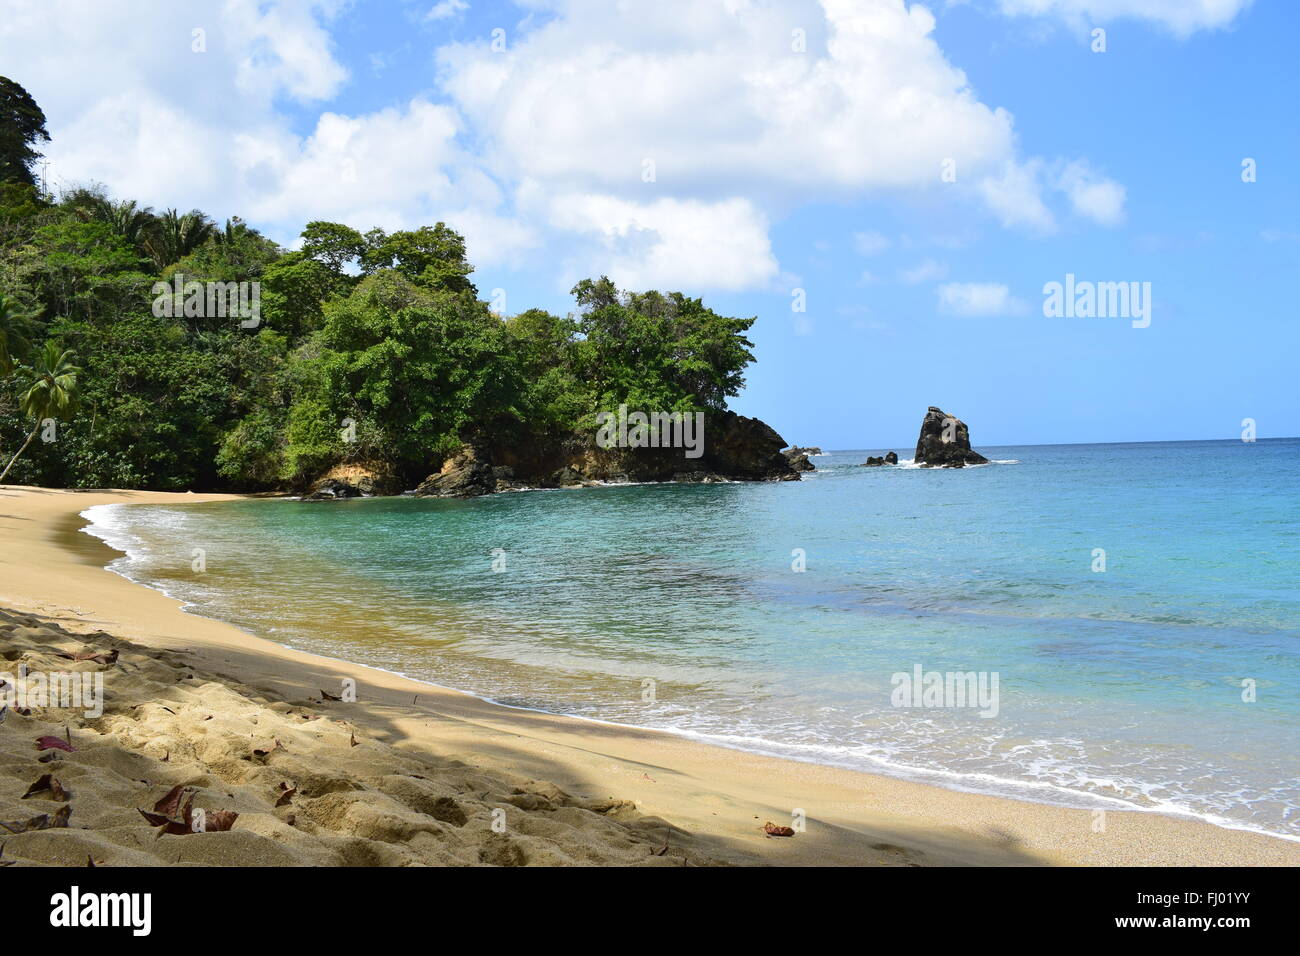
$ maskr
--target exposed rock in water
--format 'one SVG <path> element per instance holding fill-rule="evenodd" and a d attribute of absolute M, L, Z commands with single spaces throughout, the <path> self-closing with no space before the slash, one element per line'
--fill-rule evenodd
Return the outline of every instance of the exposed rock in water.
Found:
<path fill-rule="evenodd" d="M 867 460 L 863 465 L 872 467 L 888 465 L 896 465 L 898 462 L 898 458 L 895 452 L 891 451 L 882 457 L 869 456 Z"/>
<path fill-rule="evenodd" d="M 796 446 L 783 452 L 782 453 L 795 471 L 810 471 L 815 470 L 815 467 L 809 459 L 810 450 L 800 449 Z"/>
<path fill-rule="evenodd" d="M 922 424 L 914 458 L 916 464 L 926 467 L 963 467 L 969 464 L 984 464 L 989 460 L 971 449 L 968 425 L 934 406 L 930 406 Z"/>
<path fill-rule="evenodd" d="M 796 445 L 791 447 L 783 452 L 787 458 L 794 458 L 800 455 L 806 455 L 810 456 L 823 454 L 822 448 L 816 446 L 802 447 Z"/>
<path fill-rule="evenodd" d="M 381 463 L 360 463 L 352 462 L 336 465 L 309 486 L 302 499 L 306 501 L 322 501 L 395 494 L 402 490 L 400 483 L 390 468 Z"/>
<path fill-rule="evenodd" d="M 416 495 L 447 497 L 471 497 L 524 487 L 579 487 L 605 483 L 668 482 L 710 483 L 732 481 L 782 481 L 799 479 L 799 470 L 813 470 L 811 462 L 805 467 L 795 465 L 780 451 L 786 444 L 779 434 L 763 422 L 727 411 L 707 413 L 698 457 L 687 457 L 687 447 L 599 447 L 592 432 L 571 435 L 546 447 L 530 447 L 482 442 L 466 445 L 419 485 Z"/>
<path fill-rule="evenodd" d="M 475 497 L 495 492 L 498 478 L 492 465 L 481 456 L 479 449 L 472 445 L 466 445 L 445 461 L 440 471 L 428 477 L 416 488 L 416 494 L 422 496 L 453 497 Z M 512 474 L 511 469 L 505 468 L 501 472 Z"/>

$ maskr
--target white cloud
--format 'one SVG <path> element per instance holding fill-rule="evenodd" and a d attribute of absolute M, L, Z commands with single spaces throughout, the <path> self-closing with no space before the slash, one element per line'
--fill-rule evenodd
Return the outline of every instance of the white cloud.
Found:
<path fill-rule="evenodd" d="M 1102 23 L 1119 19 L 1141 19 L 1158 24 L 1183 38 L 1197 31 L 1225 27 L 1252 4 L 1252 0 L 999 0 L 1002 12 L 1013 15 L 1055 16 L 1076 28 L 1089 23 Z"/>
<path fill-rule="evenodd" d="M 943 278 L 948 272 L 947 266 L 930 259 L 926 259 L 910 269 L 900 270 L 899 279 L 903 282 L 909 284 L 918 284 Z"/>
<path fill-rule="evenodd" d="M 448 170 L 460 159 L 454 140 L 457 129 L 456 114 L 447 107 L 415 99 L 403 110 L 392 108 L 355 118 L 327 112 L 321 115 L 312 134 L 301 141 L 287 132 L 275 137 L 242 133 L 234 139 L 235 162 L 248 188 L 252 217 L 279 222 L 307 218 L 351 218 L 368 213 L 376 224 L 392 227 L 405 223 L 400 206 L 423 198 L 444 201 L 456 195 Z"/>
<path fill-rule="evenodd" d="M 1026 310 L 1024 304 L 1012 297 L 1006 285 L 995 283 L 946 283 L 937 289 L 939 309 L 945 313 L 957 316 L 968 317 L 1020 314 Z"/>
<path fill-rule="evenodd" d="M 1098 175 L 1085 162 L 1075 161 L 1065 166 L 1058 178 L 1058 188 L 1066 194 L 1076 214 L 1092 220 L 1102 225 L 1114 226 L 1123 222 L 1126 191 L 1122 185 Z"/>
<path fill-rule="evenodd" d="M 999 175 L 986 177 L 979 184 L 979 189 L 989 207 L 1006 227 L 1024 227 L 1034 232 L 1045 234 L 1054 231 L 1056 227 L 1055 218 L 1044 202 L 1042 196 L 1041 176 L 1042 162 L 1035 159 L 1022 164 L 1012 160 L 1006 161 Z"/>
<path fill-rule="evenodd" d="M 1045 202 L 1044 193 L 1050 191 L 1065 194 L 1075 215 L 1108 226 L 1118 225 L 1123 222 L 1126 191 L 1122 185 L 1096 172 L 1084 160 L 1047 162 L 1039 157 L 1023 162 L 1007 161 L 999 175 L 987 177 L 979 183 L 979 188 L 989 208 L 994 211 L 1004 226 L 1011 228 L 1019 227 L 1040 235 L 1054 233 L 1057 228 L 1057 218 Z"/>
<path fill-rule="evenodd" d="M 349 78 L 328 30 L 342 11 L 359 14 L 346 0 L 227 0 L 200 13 L 164 0 L 47 0 L 43 4 L 0 0 L 0 61 L 45 107 L 54 140 L 48 150 L 55 182 L 99 179 L 116 192 L 156 206 L 197 206 L 220 218 L 238 212 L 287 242 L 314 217 L 401 229 L 443 218 L 465 232 L 476 265 L 505 262 L 544 245 L 568 269 L 610 273 L 626 284 L 732 289 L 769 287 L 781 272 L 768 233 L 771 215 L 810 200 L 849 200 L 895 191 L 955 190 L 959 202 L 982 201 L 1005 225 L 1046 232 L 1056 223 L 1042 196 L 1056 188 L 1042 160 L 1018 156 L 1011 116 L 980 101 L 934 40 L 934 18 L 923 5 L 893 0 L 792 0 L 779 6 L 747 0 L 662 0 L 654 4 L 614 5 L 602 0 L 527 0 L 533 29 L 512 26 L 505 53 L 493 53 L 486 42 L 447 45 L 436 54 L 444 103 L 435 96 L 364 114 L 322 111 L 304 131 L 282 113 L 287 102 L 314 107 L 339 93 Z M 1124 190 L 1082 167 L 1065 191 L 1078 214 L 1100 222 L 1117 220 Z M 464 13 L 465 0 L 440 0 L 426 14 L 441 20 Z M 854 243 L 864 256 L 883 250 L 890 240 L 866 231 Z M 962 184 L 940 184 L 940 162 L 956 159 Z M 194 28 L 205 29 L 206 53 L 191 52 Z M 805 52 L 794 50 L 794 28 L 806 30 Z M 655 180 L 643 182 L 644 160 L 654 160 Z"/>
<path fill-rule="evenodd" d="M 601 194 L 568 193 L 548 196 L 545 202 L 548 223 L 563 232 L 584 234 L 595 240 L 599 255 L 581 254 L 569 265 L 573 277 L 604 271 L 620 285 L 631 288 L 677 288 L 742 289 L 770 285 L 779 271 L 769 243 L 766 218 L 748 200 L 736 198 L 711 203 L 692 200 L 658 199 L 641 203 Z M 525 190 L 533 201 L 540 201 L 541 188 L 531 185 Z"/>
<path fill-rule="evenodd" d="M 468 10 L 470 5 L 464 0 L 442 0 L 432 7 L 425 16 L 425 20 L 438 20 L 452 18 Z"/>
<path fill-rule="evenodd" d="M 536 31 L 513 39 L 505 53 L 492 53 L 485 42 L 449 46 L 439 53 L 446 87 L 491 147 L 487 159 L 503 174 L 623 192 L 639 187 L 643 160 L 654 159 L 661 188 L 679 191 L 743 190 L 747 196 L 936 185 L 941 160 L 951 156 L 973 174 L 998 163 L 1013 152 L 1010 114 L 981 104 L 932 38 L 933 16 L 922 6 L 895 0 L 797 0 L 782 9 L 738 0 L 728 3 L 666 0 L 653 4 L 613 5 L 601 0 L 556 0 L 540 4 L 555 16 Z M 791 50 L 791 32 L 795 26 L 808 30 L 806 53 Z"/>
<path fill-rule="evenodd" d="M 265 5 L 257 0 L 226 0 L 219 15 L 219 27 L 226 31 L 237 31 L 242 54 L 238 60 L 236 80 L 242 90 L 270 96 L 281 90 L 300 100 L 323 100 L 333 95 L 347 78 L 347 72 L 333 57 L 331 39 L 317 17 L 335 15 L 341 4 L 338 0 L 285 0 Z"/>

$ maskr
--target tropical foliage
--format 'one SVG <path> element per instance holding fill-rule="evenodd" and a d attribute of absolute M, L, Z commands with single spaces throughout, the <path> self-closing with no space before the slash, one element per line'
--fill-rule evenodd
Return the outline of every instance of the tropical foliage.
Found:
<path fill-rule="evenodd" d="M 319 220 L 306 224 L 298 251 L 287 251 L 236 217 L 219 226 L 200 210 L 159 212 L 93 184 L 64 191 L 57 199 L 40 196 L 29 174 L 44 117 L 16 83 L 0 80 L 0 146 L 10 150 L 0 191 L 0 462 L 13 458 L 8 481 L 51 485 L 253 490 L 302 485 L 340 461 L 379 461 L 414 483 L 467 440 L 544 444 L 593 427 L 595 413 L 621 405 L 657 410 L 718 410 L 742 387 L 744 369 L 753 360 L 745 334 L 754 320 L 723 317 L 681 293 L 623 293 L 606 277 L 578 282 L 574 314 L 559 316 L 537 309 L 500 317 L 478 296 L 463 237 L 445 223 L 392 233 Z M 155 314 L 153 284 L 158 283 L 259 282 L 260 321 L 249 327 L 224 314 Z M 33 441 L 46 419 L 57 420 L 57 441 Z"/>

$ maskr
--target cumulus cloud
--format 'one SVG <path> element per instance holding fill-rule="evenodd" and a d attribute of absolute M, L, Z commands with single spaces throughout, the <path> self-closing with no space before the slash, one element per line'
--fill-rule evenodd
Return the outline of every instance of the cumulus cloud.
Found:
<path fill-rule="evenodd" d="M 937 289 L 939 307 L 941 311 L 954 316 L 973 317 L 1020 314 L 1026 310 L 1024 304 L 1012 297 L 1006 285 L 995 283 L 946 283 Z"/>
<path fill-rule="evenodd" d="M 780 273 L 768 233 L 771 217 L 804 201 L 860 199 L 895 191 L 953 190 L 959 202 L 978 201 L 1009 227 L 1049 233 L 1056 223 L 1044 197 L 1062 190 L 1077 215 L 1108 225 L 1122 217 L 1123 189 L 1082 166 L 1054 179 L 1043 160 L 1018 155 L 1011 115 L 981 102 L 933 37 L 935 18 L 923 5 L 896 0 L 794 0 L 779 5 L 746 0 L 662 0 L 654 4 L 617 5 L 601 0 L 528 0 L 530 28 L 512 27 L 503 53 L 486 42 L 449 44 L 436 52 L 437 89 L 401 105 L 355 115 L 327 108 L 302 128 L 301 112 L 328 104 L 350 79 L 330 37 L 335 19 L 353 8 L 343 0 L 226 0 L 201 14 L 164 0 L 48 0 L 44 4 L 0 0 L 0 58 L 46 109 L 54 141 L 48 151 L 56 181 L 99 179 L 114 191 L 155 205 L 198 206 L 218 216 L 240 213 L 286 242 L 312 217 L 400 229 L 442 218 L 466 232 L 472 258 L 480 265 L 506 261 L 544 244 L 572 268 L 617 273 L 626 284 L 731 289 L 767 287 Z M 465 0 L 440 0 L 425 15 L 441 20 L 464 13 Z M 854 242 L 863 255 L 882 251 L 888 239 L 865 231 Z M 960 184 L 942 184 L 939 173 L 944 160 L 956 161 Z M 206 53 L 193 52 L 195 29 L 202 29 Z"/>
<path fill-rule="evenodd" d="M 769 242 L 767 219 L 746 199 L 734 198 L 718 202 L 666 199 L 638 202 L 602 194 L 566 193 L 548 196 L 544 204 L 548 223 L 561 231 L 588 235 L 599 245 L 600 255 L 593 257 L 589 254 L 569 264 L 573 277 L 603 271 L 623 286 L 635 288 L 663 288 L 674 286 L 744 289 L 768 285 L 777 276 L 778 267 Z M 530 186 L 528 192 L 541 194 L 540 187 Z M 594 258 L 599 261 L 583 263 L 582 258 Z"/>
<path fill-rule="evenodd" d="M 505 174 L 625 191 L 638 187 L 645 159 L 654 160 L 660 185 L 679 191 L 742 188 L 746 195 L 850 189 L 935 185 L 943 159 L 952 158 L 975 175 L 1013 152 L 1011 116 L 978 102 L 962 72 L 949 63 L 933 38 L 934 18 L 922 5 L 907 6 L 900 0 L 799 0 L 781 7 L 746 2 L 706 3 L 684 0 L 621 6 L 598 0 L 556 0 L 540 3 L 552 17 L 543 27 L 513 40 L 505 53 L 493 53 L 486 42 L 451 45 L 440 52 L 445 88 L 490 146 L 487 159 Z"/>

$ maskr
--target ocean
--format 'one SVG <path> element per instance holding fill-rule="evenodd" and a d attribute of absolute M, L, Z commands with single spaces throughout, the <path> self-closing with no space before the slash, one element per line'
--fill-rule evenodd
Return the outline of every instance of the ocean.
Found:
<path fill-rule="evenodd" d="M 1166 811 L 1300 840 L 1300 438 L 1275 440 L 979 447 L 993 464 L 957 470 L 859 466 L 877 448 L 822 454 L 802 482 L 624 486 L 511 493 L 472 500 L 381 498 L 322 503 L 267 499 L 180 506 L 105 505 L 90 509 L 88 531 L 125 553 L 111 569 L 187 602 L 192 612 L 225 620 L 272 641 L 471 692 L 508 705 L 664 730 L 731 747 L 1076 808 Z"/>

